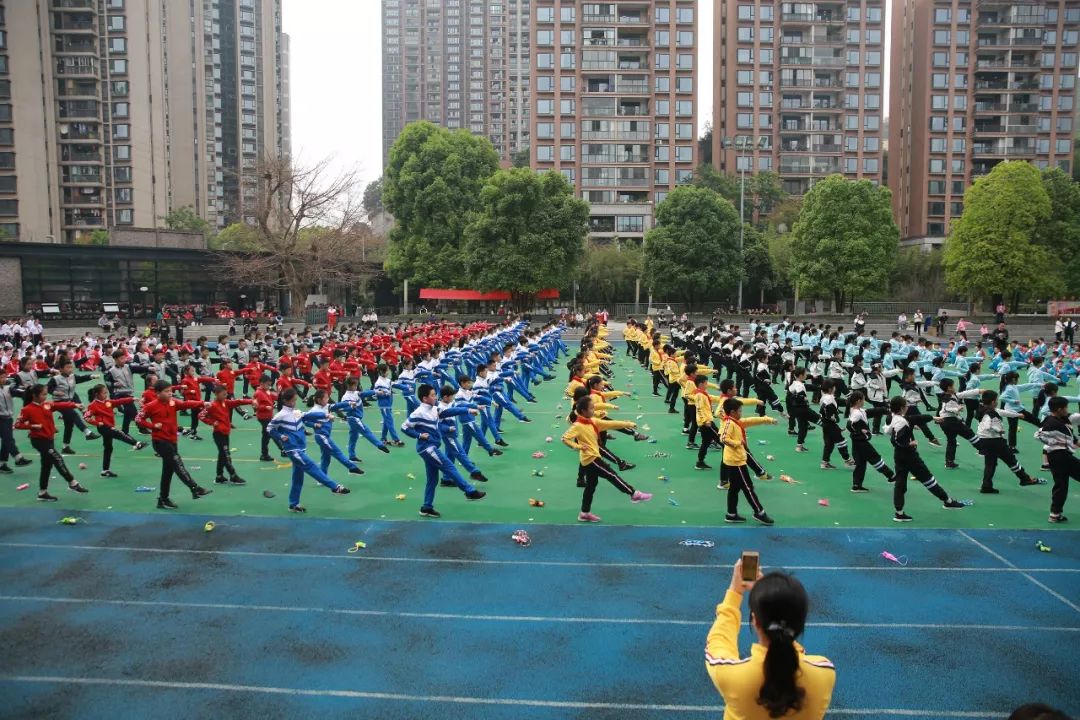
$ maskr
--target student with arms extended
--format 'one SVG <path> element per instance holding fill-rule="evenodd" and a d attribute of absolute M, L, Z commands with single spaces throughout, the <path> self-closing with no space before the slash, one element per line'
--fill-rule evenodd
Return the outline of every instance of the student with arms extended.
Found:
<path fill-rule="evenodd" d="M 707 637 L 705 656 L 707 671 L 714 685 L 723 697 L 725 705 L 724 720 L 764 720 L 783 717 L 787 720 L 819 720 L 825 717 L 836 680 L 835 666 L 825 657 L 805 654 L 804 648 L 796 641 L 805 628 L 808 611 L 808 596 L 802 584 L 794 577 L 776 571 L 759 577 L 753 582 L 743 581 L 742 559 L 735 564 L 730 585 L 723 600 L 716 608 L 716 618 Z M 752 645 L 749 657 L 742 657 L 737 643 L 741 625 L 741 606 L 745 590 L 750 590 L 751 627 L 759 640 Z"/>

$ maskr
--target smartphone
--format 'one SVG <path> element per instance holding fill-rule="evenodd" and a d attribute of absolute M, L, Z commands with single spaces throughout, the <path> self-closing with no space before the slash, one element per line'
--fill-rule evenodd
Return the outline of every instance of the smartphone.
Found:
<path fill-rule="evenodd" d="M 756 551 L 744 551 L 741 558 L 742 566 L 742 577 L 745 582 L 754 582 L 757 578 L 759 570 L 759 553 Z"/>

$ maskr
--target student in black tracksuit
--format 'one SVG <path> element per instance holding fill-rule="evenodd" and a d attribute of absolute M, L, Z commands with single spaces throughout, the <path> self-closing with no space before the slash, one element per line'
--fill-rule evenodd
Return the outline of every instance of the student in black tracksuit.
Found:
<path fill-rule="evenodd" d="M 1045 417 L 1039 430 L 1035 435 L 1045 446 L 1051 471 L 1053 476 L 1053 484 L 1049 522 L 1054 523 L 1065 523 L 1067 519 L 1063 512 L 1067 497 L 1070 479 L 1080 482 L 1080 462 L 1074 454 L 1077 447 L 1077 441 L 1072 426 L 1080 424 L 1080 414 L 1070 414 L 1068 408 L 1068 399 L 1061 397 L 1053 397 L 1048 402 L 1049 414 Z"/>
<path fill-rule="evenodd" d="M 855 464 L 850 457 L 847 444 L 840 425 L 840 417 L 838 404 L 834 394 L 837 388 L 837 383 L 833 380 L 828 378 L 823 380 L 821 390 L 820 413 L 821 425 L 824 443 L 821 465 L 821 469 L 836 469 L 830 462 L 833 449 L 837 450 L 843 459 L 846 466 L 850 467 Z"/>
<path fill-rule="evenodd" d="M 848 400 L 849 412 L 846 426 L 851 438 L 854 466 L 851 493 L 864 493 L 869 491 L 864 487 L 864 479 L 868 464 L 887 478 L 889 482 L 894 482 L 895 477 L 891 468 L 887 466 L 871 443 L 872 435 L 869 424 L 870 417 L 880 417 L 888 412 L 888 408 L 874 408 L 864 411 L 865 396 L 859 391 L 853 391 Z"/>
<path fill-rule="evenodd" d="M 792 380 L 787 389 L 788 404 L 788 410 L 791 416 L 795 419 L 797 427 L 797 443 L 795 448 L 797 452 L 808 452 L 804 445 L 810 422 L 816 422 L 820 419 L 810 407 L 807 397 L 807 387 L 805 381 L 806 372 L 804 368 L 796 367 L 792 374 Z"/>
<path fill-rule="evenodd" d="M 768 404 L 776 412 L 783 413 L 784 408 L 772 386 L 772 369 L 769 364 L 767 353 L 763 350 L 759 350 L 754 357 L 754 378 L 753 382 L 754 392 L 761 401 L 758 407 L 757 413 L 760 417 L 765 415 L 765 404 Z"/>
<path fill-rule="evenodd" d="M 930 416 L 910 415 L 906 399 L 900 395 L 890 400 L 890 409 L 892 416 L 887 430 L 894 452 L 894 461 L 896 477 L 894 485 L 894 522 L 910 522 L 913 518 L 904 512 L 904 506 L 908 475 L 913 475 L 929 492 L 942 501 L 944 509 L 959 509 L 965 505 L 951 498 L 928 469 L 918 452 L 917 445 L 913 435 L 913 423 L 930 421 Z"/>
<path fill-rule="evenodd" d="M 957 445 L 957 437 L 962 437 L 973 445 L 974 449 L 979 450 L 980 439 L 960 418 L 966 407 L 961 403 L 971 400 L 977 400 L 986 389 L 976 388 L 963 391 L 958 393 L 954 391 L 954 381 L 949 378 L 944 378 L 939 383 L 941 388 L 939 417 L 939 421 L 946 438 L 945 459 L 945 468 L 954 469 L 960 467 L 955 461 Z"/>
<path fill-rule="evenodd" d="M 903 394 L 907 414 L 912 419 L 912 424 L 917 426 L 932 446 L 940 447 L 940 443 L 936 438 L 928 425 L 933 418 L 929 415 L 918 415 L 918 405 L 921 403 L 927 406 L 930 404 L 922 388 L 932 386 L 934 382 L 927 380 L 917 380 L 915 376 L 915 368 L 908 366 L 902 372 L 899 385 Z"/>
<path fill-rule="evenodd" d="M 1019 413 L 997 408 L 998 394 L 992 390 L 987 390 L 982 394 L 978 430 L 978 448 L 984 459 L 984 470 L 980 492 L 984 494 L 996 494 L 1000 491 L 993 486 L 993 477 L 998 461 L 1002 461 L 1017 477 L 1022 487 L 1046 483 L 1030 477 L 1021 465 L 1005 438 L 1005 429 L 1001 417 L 1017 417 Z"/>

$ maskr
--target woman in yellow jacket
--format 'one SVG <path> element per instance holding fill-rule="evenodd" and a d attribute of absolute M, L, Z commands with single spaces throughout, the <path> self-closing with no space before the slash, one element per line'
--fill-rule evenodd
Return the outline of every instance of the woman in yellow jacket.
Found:
<path fill-rule="evenodd" d="M 586 478 L 586 485 L 583 492 L 581 508 L 578 518 L 579 522 L 600 522 L 601 518 L 591 512 L 591 505 L 599 478 L 603 477 L 621 492 L 629 495 L 632 503 L 638 503 L 650 500 L 653 495 L 635 489 L 624 480 L 600 458 L 600 433 L 609 429 L 631 429 L 635 427 L 635 423 L 627 421 L 612 421 L 594 417 L 591 398 L 583 397 L 577 401 L 574 409 L 571 426 L 561 438 L 564 444 L 579 452 L 579 464 L 585 468 Z"/>
<path fill-rule="evenodd" d="M 796 640 L 804 631 L 808 610 L 807 592 L 796 578 L 780 572 L 771 572 L 752 583 L 744 582 L 741 558 L 735 565 L 730 586 L 722 602 L 716 608 L 716 617 L 707 637 L 705 656 L 707 672 L 725 702 L 724 720 L 767 720 L 781 717 L 787 720 L 822 720 L 828 709 L 836 679 L 834 666 L 826 657 L 808 655 Z M 743 594 L 750 589 L 749 602 L 751 624 L 759 640 L 750 647 L 750 656 L 742 659 L 738 646 Z"/>

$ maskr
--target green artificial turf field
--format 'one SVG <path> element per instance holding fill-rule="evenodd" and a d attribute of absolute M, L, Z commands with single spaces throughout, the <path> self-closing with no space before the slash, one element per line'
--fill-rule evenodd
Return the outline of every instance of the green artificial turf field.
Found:
<path fill-rule="evenodd" d="M 636 488 L 656 494 L 651 502 L 635 505 L 605 482 L 599 486 L 592 510 L 608 524 L 722 526 L 726 495 L 717 490 L 719 450 L 710 451 L 711 472 L 694 470 L 696 451 L 685 450 L 680 415 L 668 415 L 659 398 L 652 397 L 648 373 L 624 356 L 617 346 L 614 386 L 642 394 L 618 399 L 612 418 L 635 420 L 656 442 L 637 442 L 616 432 L 609 448 L 638 467 L 623 474 Z M 534 422 L 522 425 L 507 414 L 502 425 L 510 446 L 502 457 L 491 458 L 474 445 L 470 457 L 492 481 L 477 485 L 489 495 L 479 502 L 468 502 L 456 488 L 439 488 L 435 505 L 447 520 L 516 523 L 575 523 L 582 493 L 575 485 L 578 455 L 559 443 L 569 402 L 562 397 L 566 372 L 560 365 L 557 379 L 534 389 L 539 403 L 521 406 Z M 796 454 L 783 420 L 780 425 L 750 428 L 747 434 L 754 454 L 774 476 L 791 475 L 794 484 L 775 480 L 757 483 L 759 495 L 778 527 L 892 527 L 892 486 L 870 468 L 866 477 L 867 495 L 850 494 L 850 469 L 820 470 L 821 432 L 812 430 L 807 442 L 810 453 Z M 907 510 L 916 528 L 1047 528 L 1050 485 L 1021 488 L 1006 467 L 999 466 L 995 480 L 1001 495 L 979 495 L 983 459 L 962 439 L 957 456 L 961 469 L 944 470 L 944 450 L 920 441 L 922 456 L 951 496 L 975 503 L 961 510 L 946 510 L 918 483 L 909 479 Z M 259 425 L 235 417 L 233 462 L 248 484 L 242 487 L 214 485 L 214 447 L 207 428 L 203 442 L 180 439 L 180 451 L 195 479 L 215 493 L 196 502 L 175 478 L 171 495 L 183 512 L 209 516 L 248 515 L 286 515 L 291 469 L 285 462 L 259 463 Z M 351 477 L 340 464 L 331 465 L 330 476 L 353 489 L 352 495 L 338 496 L 306 478 L 302 502 L 316 517 L 416 519 L 423 492 L 424 469 L 407 437 L 407 446 L 383 455 L 361 439 L 357 449 L 367 474 Z M 156 492 L 138 493 L 136 486 L 158 486 L 160 463 L 149 447 L 137 453 L 118 443 L 112 467 L 120 478 L 100 479 L 101 441 L 87 441 L 77 434 L 73 445 L 79 454 L 67 457 L 69 466 L 90 492 L 84 495 L 71 494 L 58 477 L 50 484 L 63 509 L 162 512 L 155 509 Z M 24 432 L 17 431 L 20 449 L 36 462 L 0 479 L 0 506 L 36 507 L 37 461 Z M 1050 477 L 1039 469 L 1039 444 L 1032 438 L 1033 426 L 1021 423 L 1021 461 L 1033 475 Z M 334 437 L 345 448 L 348 429 L 343 421 L 335 424 Z M 887 440 L 879 436 L 874 443 L 891 465 Z M 366 418 L 378 435 L 379 417 L 373 406 Z M 404 402 L 397 397 L 396 421 L 404 418 Z M 530 497 L 544 501 L 544 508 L 530 507 Z M 309 454 L 318 461 L 318 449 L 309 441 Z M 262 496 L 265 489 L 277 494 L 272 500 Z M 31 484 L 26 491 L 15 490 L 22 482 Z M 749 517 L 744 499 L 739 508 Z M 832 463 L 842 466 L 836 452 Z"/>

